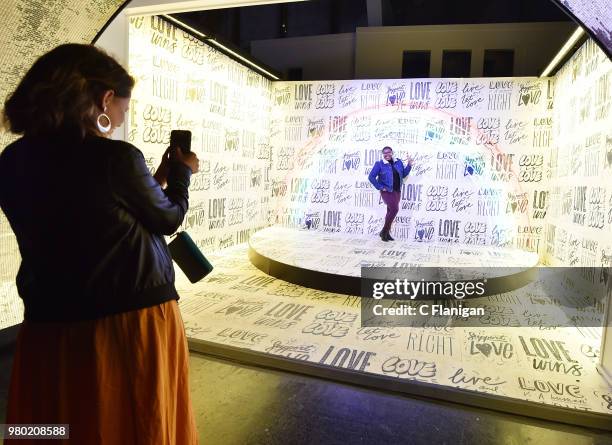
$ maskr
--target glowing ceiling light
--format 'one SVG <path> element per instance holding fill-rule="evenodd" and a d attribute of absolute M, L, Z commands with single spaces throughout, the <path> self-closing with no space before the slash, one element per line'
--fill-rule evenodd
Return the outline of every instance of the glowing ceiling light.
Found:
<path fill-rule="evenodd" d="M 575 31 L 570 37 L 561 49 L 549 64 L 544 70 L 540 76 L 541 77 L 546 77 L 556 66 L 565 56 L 578 40 L 584 33 L 584 30 L 579 26 Z"/>
<path fill-rule="evenodd" d="M 236 58 L 264 73 L 271 77 L 275 80 L 279 80 L 279 77 L 278 77 L 262 68 L 256 64 L 245 58 L 239 54 L 230 49 L 224 45 L 213 39 L 209 39 L 207 42 L 216 46 L 231 54 Z"/>
<path fill-rule="evenodd" d="M 208 36 L 202 33 L 196 29 L 172 17 L 164 14 L 165 15 L 160 15 L 164 18 L 182 27 L 187 29 L 191 32 L 202 38 L 208 38 Z"/>
<path fill-rule="evenodd" d="M 229 48 L 192 27 L 177 19 L 168 15 L 162 15 L 160 16 L 188 30 L 197 36 L 205 39 L 206 43 L 212 44 L 231 54 L 231 55 L 249 65 L 259 71 L 269 76 L 275 80 L 279 80 L 279 77 L 269 72 L 263 68 L 251 61 L 242 56 Z"/>

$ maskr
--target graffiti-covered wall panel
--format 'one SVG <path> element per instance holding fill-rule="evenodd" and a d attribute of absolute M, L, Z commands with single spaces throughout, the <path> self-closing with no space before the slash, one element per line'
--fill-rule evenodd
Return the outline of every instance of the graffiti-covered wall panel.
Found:
<path fill-rule="evenodd" d="M 550 167 L 550 207 L 547 216 L 545 260 L 549 263 L 559 265 L 612 266 L 612 63 L 592 40 L 588 40 L 578 52 L 564 66 L 556 75 L 555 100 L 553 122 L 555 144 L 552 145 Z"/>
<path fill-rule="evenodd" d="M 421 243 L 436 242 L 518 247 L 529 251 L 542 252 L 544 221 L 548 204 L 547 169 L 552 138 L 552 109 L 554 101 L 554 83 L 552 79 L 518 78 L 493 79 L 419 79 L 310 82 L 278 82 L 274 84 L 271 142 L 276 153 L 272 194 L 275 200 L 275 220 L 281 224 L 325 231 L 377 235 L 381 228 L 385 210 L 377 190 L 369 184 L 367 177 L 384 146 L 391 146 L 399 159 L 413 158 L 413 169 L 402 186 L 400 210 L 394 225 L 394 237 Z"/>
<path fill-rule="evenodd" d="M 200 171 L 192 176 L 190 188 L 190 207 L 182 228 L 189 233 L 202 250 L 206 252 L 245 242 L 252 231 L 267 224 L 271 153 L 269 144 L 270 96 L 271 85 L 270 81 L 158 17 L 135 17 L 130 20 L 129 47 L 130 71 L 137 79 L 130 110 L 128 140 L 143 151 L 153 173 L 169 143 L 171 129 L 186 129 L 192 132 L 192 149 L 200 158 Z"/>

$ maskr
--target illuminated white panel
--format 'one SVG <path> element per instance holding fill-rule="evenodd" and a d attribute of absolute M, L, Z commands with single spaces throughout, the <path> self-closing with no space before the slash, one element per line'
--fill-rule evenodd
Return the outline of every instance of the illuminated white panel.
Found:
<path fill-rule="evenodd" d="M 271 105 L 271 82 L 261 75 L 239 63 L 161 18 L 153 16 L 130 17 L 129 48 L 129 67 L 137 82 L 132 98 L 128 130 L 128 140 L 143 150 L 152 171 L 157 167 L 161 156 L 169 142 L 170 130 L 175 129 L 191 130 L 193 136 L 192 149 L 200 158 L 200 171 L 192 176 L 190 191 L 190 208 L 182 228 L 187 231 L 205 253 L 246 241 L 253 230 L 267 225 L 271 154 L 269 145 Z"/>

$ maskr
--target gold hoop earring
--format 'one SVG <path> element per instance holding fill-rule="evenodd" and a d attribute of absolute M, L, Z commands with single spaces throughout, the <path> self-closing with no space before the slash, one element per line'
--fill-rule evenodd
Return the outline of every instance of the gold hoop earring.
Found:
<path fill-rule="evenodd" d="M 106 114 L 107 108 L 108 107 L 104 107 L 104 112 L 99 115 L 97 119 L 97 125 L 100 132 L 105 134 L 109 132 L 111 128 L 111 122 L 110 117 Z M 101 123 L 101 119 L 102 121 L 106 120 L 106 124 Z"/>

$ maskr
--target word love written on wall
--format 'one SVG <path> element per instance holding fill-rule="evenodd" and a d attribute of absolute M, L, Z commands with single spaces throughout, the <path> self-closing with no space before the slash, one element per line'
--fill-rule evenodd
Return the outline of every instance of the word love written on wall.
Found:
<path fill-rule="evenodd" d="M 482 327 L 437 326 L 432 320 L 418 322 L 406 328 L 360 326 L 360 297 L 335 294 L 291 284 L 267 275 L 248 262 L 245 246 L 238 246 L 222 254 L 209 281 L 215 292 L 186 285 L 180 304 L 189 337 L 288 358 L 331 368 L 351 370 L 403 380 L 413 380 L 565 408 L 612 415 L 612 393 L 595 367 L 600 353 L 597 347 L 599 340 L 588 333 L 589 329 L 545 329 L 532 323 L 534 301 L 538 301 L 538 316 L 551 316 L 558 311 L 557 302 L 540 294 L 542 286 L 485 297 L 490 313 L 480 319 Z M 515 330 L 507 326 L 523 326 Z"/>
<path fill-rule="evenodd" d="M 549 190 L 550 209 L 546 218 L 545 256 L 548 263 L 555 265 L 612 266 L 612 63 L 592 40 L 588 40 L 557 74 L 555 87 L 556 97 L 553 120 L 553 138 L 557 141 L 551 152 Z"/>
<path fill-rule="evenodd" d="M 544 223 L 550 202 L 547 179 L 552 143 L 554 84 L 552 79 L 515 78 L 510 80 L 484 79 L 368 80 L 313 82 L 276 82 L 273 87 L 273 110 L 271 141 L 274 152 L 279 154 L 273 163 L 274 184 L 272 190 L 275 223 L 314 230 L 375 236 L 379 232 L 385 210 L 378 191 L 369 183 L 367 176 L 381 156 L 381 149 L 387 145 L 392 147 L 397 159 L 412 159 L 413 169 L 401 188 L 400 211 L 394 225 L 394 237 L 420 243 L 443 243 L 518 247 L 532 252 L 542 252 L 544 248 Z"/>
<path fill-rule="evenodd" d="M 385 206 L 367 178 L 385 145 L 392 146 L 398 159 L 412 158 L 413 169 L 401 188 L 400 212 L 393 227 L 395 237 L 419 243 L 449 243 L 514 247 L 539 253 L 549 263 L 572 265 L 610 264 L 612 241 L 600 234 L 611 232 L 612 222 L 610 103 L 612 76 L 608 59 L 589 41 L 556 78 L 367 80 L 314 82 L 270 82 L 154 16 L 130 20 L 130 68 L 139 79 L 130 116 L 130 140 L 142 148 L 153 171 L 173 128 L 190 128 L 194 135 L 194 149 L 202 155 L 202 169 L 192 177 L 192 206 L 184 224 L 201 248 L 218 249 L 246 241 L 254 230 L 273 223 L 314 230 L 375 236 L 380 229 Z"/>
<path fill-rule="evenodd" d="M 137 78 L 129 118 L 129 140 L 143 151 L 148 165 L 153 172 L 169 142 L 171 129 L 183 129 L 192 131 L 192 149 L 200 158 L 200 171 L 192 175 L 190 187 L 190 207 L 181 229 L 188 230 L 197 245 L 205 251 L 221 249 L 247 241 L 250 234 L 267 224 L 271 182 L 270 167 L 272 155 L 269 143 L 270 131 L 271 84 L 268 80 L 158 17 L 131 17 L 129 39 L 130 71 Z"/>

